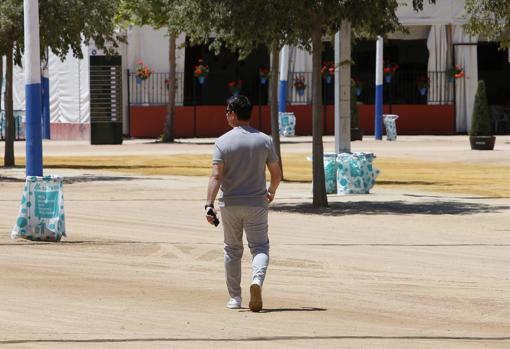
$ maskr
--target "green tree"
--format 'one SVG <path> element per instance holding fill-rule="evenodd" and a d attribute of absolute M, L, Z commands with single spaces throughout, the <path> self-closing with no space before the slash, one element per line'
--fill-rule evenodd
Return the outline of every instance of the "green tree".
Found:
<path fill-rule="evenodd" d="M 301 14 L 293 24 L 299 27 L 298 32 L 303 45 L 311 41 L 313 71 L 312 76 L 312 109 L 313 131 L 313 207 L 320 208 L 328 206 L 325 183 L 323 160 L 323 145 L 322 138 L 324 126 L 321 115 L 322 88 L 320 72 L 321 66 L 322 39 L 324 35 L 331 37 L 341 29 L 342 23 L 348 24 L 341 31 L 345 36 L 341 39 L 350 41 L 350 30 L 354 31 L 355 36 L 373 38 L 377 35 L 383 35 L 398 29 L 403 30 L 396 15 L 396 10 L 399 4 L 397 0 L 381 0 L 377 1 L 365 0 L 346 0 L 342 1 L 328 0 L 319 1 L 309 0 L 293 1 L 294 8 Z M 350 72 L 351 57 L 342 57 L 341 68 L 344 72 Z M 413 0 L 413 6 L 415 10 L 423 9 L 423 0 Z M 350 92 L 349 86 L 350 76 L 344 76 L 344 91 Z M 342 109 L 349 110 L 347 105 Z M 429 3 L 434 3 L 434 0 L 429 0 Z"/>
<path fill-rule="evenodd" d="M 182 18 L 188 19 L 187 24 L 183 23 L 186 32 L 194 41 L 205 42 L 212 32 L 217 36 L 212 45 L 217 48 L 222 45 L 240 52 L 241 58 L 260 44 L 270 47 L 273 58 L 271 87 L 272 133 L 276 145 L 278 139 L 277 114 L 273 112 L 276 104 L 275 94 L 277 78 L 277 53 L 284 44 L 298 45 L 311 51 L 313 68 L 312 79 L 313 159 L 313 206 L 319 208 L 328 206 L 326 193 L 323 160 L 323 136 L 321 67 L 322 38 L 325 34 L 330 36 L 339 31 L 342 21 L 349 21 L 357 36 L 371 37 L 402 29 L 395 14 L 398 4 L 398 0 L 321 0 L 268 0 L 264 1 L 216 0 L 185 0 L 180 8 Z M 414 9 L 420 9 L 423 5 L 423 0 L 413 0 Z M 350 65 L 350 59 L 345 63 Z"/>
<path fill-rule="evenodd" d="M 190 39 L 190 44 L 205 43 L 210 44 L 210 49 L 217 52 L 224 47 L 238 53 L 239 59 L 243 59 L 253 50 L 262 45 L 266 47 L 271 54 L 271 68 L 269 84 L 269 98 L 271 118 L 271 134 L 276 151 L 280 159 L 280 166 L 282 170 L 279 129 L 278 122 L 278 98 L 279 56 L 280 49 L 286 44 L 296 45 L 300 44 L 300 36 L 297 31 L 300 28 L 293 25 L 293 17 L 300 15 L 293 6 L 294 0 L 258 0 L 254 1 L 222 0 L 186 0 L 184 5 L 180 7 L 181 12 L 182 26 Z M 209 39 L 214 32 L 214 41 Z"/>
<path fill-rule="evenodd" d="M 20 38 L 19 30 L 23 31 L 23 3 L 18 1 L 10 0 L 12 1 L 4 1 L 0 2 L 0 56 L 6 56 L 5 89 L 4 101 L 6 125 L 5 135 L 4 162 L 4 167 L 12 167 L 15 165 L 14 144 L 15 132 L 13 111 L 12 88 L 13 64 L 13 53 L 16 53 L 18 62 L 21 58 L 19 44 Z"/>
<path fill-rule="evenodd" d="M 491 121 L 488 104 L 486 93 L 486 89 L 485 82 L 481 79 L 478 83 L 477 91 L 475 96 L 471 127 L 470 132 L 470 136 L 491 136 Z"/>
<path fill-rule="evenodd" d="M 141 25 L 149 25 L 155 28 L 167 28 L 169 44 L 168 58 L 169 66 L 169 79 L 168 94 L 167 113 L 162 138 L 162 142 L 173 142 L 175 138 L 174 133 L 174 126 L 177 84 L 176 69 L 176 40 L 178 35 L 183 29 L 179 15 L 182 13 L 178 11 L 180 5 L 186 1 L 164 0 L 121 0 L 121 5 L 116 20 L 123 28 L 130 24 Z"/>
<path fill-rule="evenodd" d="M 501 47 L 510 47 L 510 0 L 466 0 L 465 8 L 469 19 L 465 27 L 468 32 L 475 35 L 478 34 L 482 34 L 491 40 L 498 41 L 501 45 Z"/>
<path fill-rule="evenodd" d="M 123 40 L 122 36 L 117 34 L 113 19 L 118 10 L 119 0 L 39 0 L 40 36 L 41 54 L 45 53 L 46 46 L 56 55 L 63 60 L 70 50 L 76 58 L 84 58 L 81 49 L 81 44 L 93 41 L 98 48 L 102 48 L 108 53 L 114 53 L 118 46 L 118 42 Z M 12 112 L 12 83 L 8 81 L 12 76 L 13 63 L 22 66 L 21 58 L 24 48 L 24 28 L 23 1 L 15 0 L 2 0 L 0 4 L 0 56 L 6 55 L 6 96 L 5 101 L 7 122 L 13 125 L 7 128 L 5 149 L 4 166 L 14 166 L 14 126 Z"/>

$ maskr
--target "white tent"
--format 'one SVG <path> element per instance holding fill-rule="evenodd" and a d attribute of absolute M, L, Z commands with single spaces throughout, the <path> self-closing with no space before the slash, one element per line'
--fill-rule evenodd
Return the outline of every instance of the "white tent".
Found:
<path fill-rule="evenodd" d="M 52 139 L 90 139 L 90 102 L 89 79 L 89 54 L 99 55 L 103 54 L 92 45 L 82 45 L 83 59 L 76 59 L 70 52 L 64 61 L 50 52 L 49 57 L 50 110 Z M 142 60 L 155 72 L 168 72 L 168 49 L 169 45 L 165 30 L 156 30 L 147 26 L 142 27 L 132 27 L 127 31 L 128 45 L 121 45 L 119 53 L 122 57 L 122 71 L 124 72 L 128 69 L 132 71 L 136 69 L 136 62 Z M 13 77 L 13 109 L 21 111 L 25 110 L 25 86 L 23 69 L 15 66 Z M 127 133 L 127 86 L 126 75 L 123 75 L 124 127 L 124 133 Z M 177 71 L 184 71 L 184 49 L 177 49 Z M 184 34 L 178 37 L 178 46 L 184 41 Z"/>

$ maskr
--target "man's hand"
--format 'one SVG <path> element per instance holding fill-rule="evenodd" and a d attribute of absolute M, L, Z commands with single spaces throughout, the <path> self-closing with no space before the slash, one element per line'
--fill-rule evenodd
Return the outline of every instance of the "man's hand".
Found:
<path fill-rule="evenodd" d="M 209 224 L 213 225 L 218 226 L 219 222 L 218 218 L 217 217 L 217 211 L 211 206 L 206 206 L 205 209 L 206 218 Z"/>
<path fill-rule="evenodd" d="M 275 194 L 275 193 L 268 190 L 267 190 L 266 194 L 266 198 L 268 202 L 269 203 L 270 203 L 274 200 Z"/>

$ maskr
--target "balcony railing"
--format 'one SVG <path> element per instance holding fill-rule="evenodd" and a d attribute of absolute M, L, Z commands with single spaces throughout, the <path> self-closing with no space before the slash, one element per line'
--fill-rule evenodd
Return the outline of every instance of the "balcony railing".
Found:
<path fill-rule="evenodd" d="M 168 88 L 169 72 L 160 72 L 152 73 L 149 79 L 143 80 L 137 79 L 134 73 L 128 72 L 129 99 L 129 103 L 136 105 L 162 105 L 168 103 Z M 181 72 L 176 73 L 177 79 L 177 84 L 176 105 L 183 105 L 184 95 L 184 73 Z"/>
<path fill-rule="evenodd" d="M 445 71 L 432 71 L 428 73 L 397 71 L 390 83 L 384 82 L 383 96 L 385 104 L 450 104 L 454 102 L 454 85 Z M 211 72 L 202 86 L 191 73 L 177 72 L 177 86 L 176 105 L 201 105 L 205 104 L 218 105 L 223 105 L 230 94 L 227 87 L 227 81 L 234 80 L 231 74 L 216 72 Z M 134 72 L 128 73 L 129 101 L 130 105 L 165 105 L 168 101 L 167 82 L 170 74 L 166 72 L 157 72 L 152 74 L 150 78 L 143 81 L 136 79 Z M 288 90 L 287 103 L 292 104 L 311 104 L 312 96 L 312 72 L 290 72 L 288 78 Z M 267 84 L 261 84 L 257 74 L 248 74 L 239 76 L 243 83 L 242 93 L 249 97 L 254 105 L 267 104 Z M 366 104 L 374 104 L 375 96 L 375 79 L 373 73 L 355 73 L 356 78 L 362 82 L 362 88 L 357 91 L 357 100 Z M 323 104 L 334 104 L 334 78 L 328 83 L 322 79 L 323 99 Z M 417 79 L 426 75 L 430 80 L 429 88 L 425 92 L 418 90 Z M 297 77 L 302 77 L 307 87 L 301 92 L 294 87 L 294 82 Z"/>

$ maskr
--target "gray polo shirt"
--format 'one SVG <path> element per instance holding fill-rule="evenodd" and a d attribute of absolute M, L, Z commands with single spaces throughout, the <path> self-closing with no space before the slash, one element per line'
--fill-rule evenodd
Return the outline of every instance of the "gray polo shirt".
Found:
<path fill-rule="evenodd" d="M 265 169 L 267 164 L 278 161 L 278 157 L 275 151 L 272 140 L 269 136 L 249 126 L 238 126 L 226 133 L 216 140 L 213 155 L 212 164 L 224 163 L 224 169 L 220 188 L 222 192 L 219 202 L 220 206 L 240 205 L 261 206 L 267 205 L 266 196 L 266 174 Z"/>

